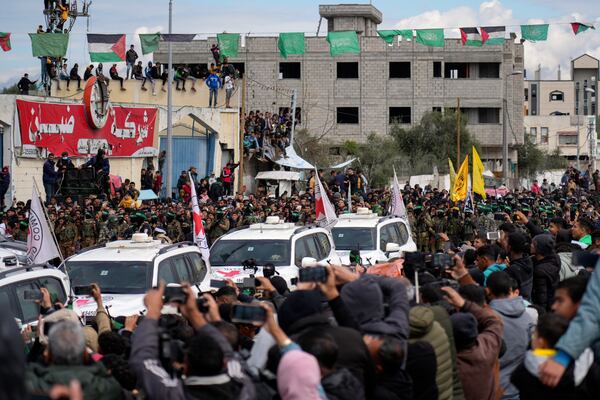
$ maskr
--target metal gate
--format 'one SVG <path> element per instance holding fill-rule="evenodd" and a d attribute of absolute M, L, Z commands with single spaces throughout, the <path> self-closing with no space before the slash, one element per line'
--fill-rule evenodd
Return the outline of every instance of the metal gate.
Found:
<path fill-rule="evenodd" d="M 214 157 L 214 147 L 215 135 L 185 137 L 173 137 L 173 170 L 172 172 L 173 188 L 175 188 L 182 171 L 186 171 L 192 166 L 196 167 L 199 179 L 205 177 L 213 171 Z M 167 150 L 167 137 L 160 137 L 160 151 Z M 162 172 L 166 175 L 166 161 Z M 166 185 L 166 176 L 162 180 Z"/>

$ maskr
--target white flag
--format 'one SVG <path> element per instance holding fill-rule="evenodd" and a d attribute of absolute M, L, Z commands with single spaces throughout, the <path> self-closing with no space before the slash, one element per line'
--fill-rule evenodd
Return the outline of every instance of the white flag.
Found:
<path fill-rule="evenodd" d="M 390 210 L 390 215 L 396 216 L 402 218 L 407 218 L 407 214 L 402 195 L 400 189 L 398 180 L 394 167 L 394 179 L 392 187 L 392 192 Z"/>
<path fill-rule="evenodd" d="M 199 247 L 202 254 L 204 260 L 208 265 L 209 259 L 209 249 L 205 231 L 203 226 L 202 219 L 197 196 L 195 186 L 191 177 L 191 174 L 188 173 L 190 178 L 191 192 L 192 207 L 193 215 L 193 221 L 194 243 Z"/>
<path fill-rule="evenodd" d="M 41 204 L 40 196 L 34 183 L 29 214 L 29 223 L 27 245 L 27 257 L 29 263 L 38 264 L 42 264 L 55 258 L 60 257 L 60 253 L 57 247 L 44 212 L 42 202 Z"/>
<path fill-rule="evenodd" d="M 315 170 L 315 177 L 316 181 L 315 190 L 315 202 L 316 224 L 330 230 L 335 225 L 338 220 L 333 206 L 330 202 L 319 177 L 318 171 Z"/>

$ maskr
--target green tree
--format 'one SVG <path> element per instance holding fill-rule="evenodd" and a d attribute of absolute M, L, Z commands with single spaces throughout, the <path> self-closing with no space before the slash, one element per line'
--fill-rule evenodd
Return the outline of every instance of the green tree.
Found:
<path fill-rule="evenodd" d="M 313 165 L 315 165 L 320 168 L 329 166 L 330 157 L 329 152 L 330 144 L 321 138 L 310 134 L 307 129 L 300 129 L 295 132 L 295 148 L 298 155 Z"/>
<path fill-rule="evenodd" d="M 457 134 L 456 129 L 456 112 L 446 111 L 444 113 L 436 112 L 429 112 L 424 115 L 418 125 L 406 129 L 396 125 L 392 126 L 391 135 L 395 139 L 396 146 L 403 155 L 403 159 L 412 173 L 420 173 L 424 169 L 430 172 L 433 165 L 438 165 L 442 171 L 448 170 L 447 161 L 449 157 L 455 164 L 455 168 L 459 167 L 460 163 L 456 163 Z M 471 146 L 479 146 L 467 128 L 467 117 L 461 116 L 461 153 L 462 157 L 471 152 Z"/>
<path fill-rule="evenodd" d="M 368 180 L 371 187 L 382 187 L 388 185 L 390 179 L 393 175 L 393 168 L 394 162 L 398 155 L 396 143 L 392 137 L 379 135 L 373 133 L 369 134 L 365 143 L 359 145 L 355 154 L 360 159 L 360 167 Z"/>
<path fill-rule="evenodd" d="M 516 146 L 516 149 L 518 153 L 518 172 L 520 177 L 529 178 L 544 170 L 559 169 L 567 167 L 567 162 L 560 154 L 560 150 L 557 148 L 554 152 L 549 153 L 539 149 L 530 139 L 528 135 L 525 134 L 524 143 Z"/>
<path fill-rule="evenodd" d="M 20 92 L 18 88 L 17 83 L 14 84 L 6 87 L 5 86 L 2 90 L 2 94 L 19 94 Z"/>

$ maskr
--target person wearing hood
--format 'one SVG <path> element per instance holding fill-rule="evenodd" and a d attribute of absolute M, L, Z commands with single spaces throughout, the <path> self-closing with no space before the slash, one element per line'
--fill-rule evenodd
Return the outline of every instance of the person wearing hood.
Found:
<path fill-rule="evenodd" d="M 534 265 L 532 296 L 532 302 L 545 310 L 549 311 L 553 302 L 555 289 L 559 281 L 560 265 L 561 260 L 554 251 L 555 243 L 554 238 L 548 234 L 534 236 L 531 246 L 531 252 L 534 257 L 533 261 Z"/>
<path fill-rule="evenodd" d="M 450 347 L 452 344 L 441 325 L 434 319 L 434 313 L 431 308 L 422 306 L 411 307 L 409 315 L 410 329 L 410 337 L 409 342 L 414 343 L 418 341 L 423 341 L 432 345 L 436 356 L 436 383 L 438 391 L 438 399 L 453 399 L 453 366 Z"/>
<path fill-rule="evenodd" d="M 278 310 L 278 321 L 283 331 L 293 339 L 301 339 L 306 332 L 316 329 L 322 333 L 331 336 L 338 348 L 343 350 L 339 352 L 336 363 L 336 367 L 348 369 L 368 391 L 374 387 L 374 367 L 367 348 L 359 332 L 350 328 L 332 325 L 328 317 L 322 313 L 322 294 L 317 290 L 298 290 L 291 293 Z"/>
<path fill-rule="evenodd" d="M 499 355 L 502 342 L 502 333 L 503 327 L 501 319 L 489 308 L 483 308 L 472 302 L 466 300 L 451 287 L 442 287 L 446 300 L 459 311 L 453 314 L 451 318 L 457 353 L 457 367 L 463 388 L 465 400 L 491 400 L 496 399 L 494 371 Z"/>
<path fill-rule="evenodd" d="M 489 277 L 486 291 L 489 298 L 491 299 L 490 306 L 501 318 L 503 322 L 503 338 L 506 346 L 506 350 L 500 358 L 500 383 L 503 393 L 502 399 L 519 399 L 519 390 L 510 383 L 510 377 L 515 368 L 522 362 L 528 347 L 530 337 L 534 327 L 534 322 L 526 310 L 525 304 L 522 297 L 514 295 L 512 289 L 512 278 L 505 272 L 495 272 Z"/>
<path fill-rule="evenodd" d="M 516 281 L 522 297 L 530 302 L 533 282 L 533 266 L 531 258 L 526 255 L 530 251 L 529 241 L 526 235 L 518 231 L 508 234 L 507 243 L 507 250 L 509 253 L 510 264 L 506 270 L 511 277 Z"/>

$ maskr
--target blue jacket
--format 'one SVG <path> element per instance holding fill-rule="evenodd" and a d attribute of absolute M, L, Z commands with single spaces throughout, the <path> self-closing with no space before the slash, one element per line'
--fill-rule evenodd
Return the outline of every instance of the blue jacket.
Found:
<path fill-rule="evenodd" d="M 102 161 L 102 171 L 107 174 L 111 173 L 110 172 L 110 167 L 109 160 L 105 157 Z M 92 159 L 91 159 L 84 164 L 84 167 L 94 167 L 95 169 L 96 160 L 96 156 L 93 156 Z"/>
<path fill-rule="evenodd" d="M 210 74 L 206 80 L 206 85 L 211 89 L 218 89 L 222 86 L 220 78 L 215 74 Z"/>
<path fill-rule="evenodd" d="M 577 360 L 587 347 L 592 347 L 597 358 L 599 354 L 598 349 L 598 342 L 600 339 L 600 306 L 600 278 L 599 263 L 592 274 L 581 302 L 576 316 L 570 323 L 566 332 L 557 343 L 556 347 L 559 352 L 554 358 L 558 362 L 566 366 L 573 360 Z"/>
<path fill-rule="evenodd" d="M 43 165 L 43 183 L 46 184 L 55 184 L 57 179 L 57 173 L 55 169 L 55 165 L 54 161 L 46 160 Z"/>

